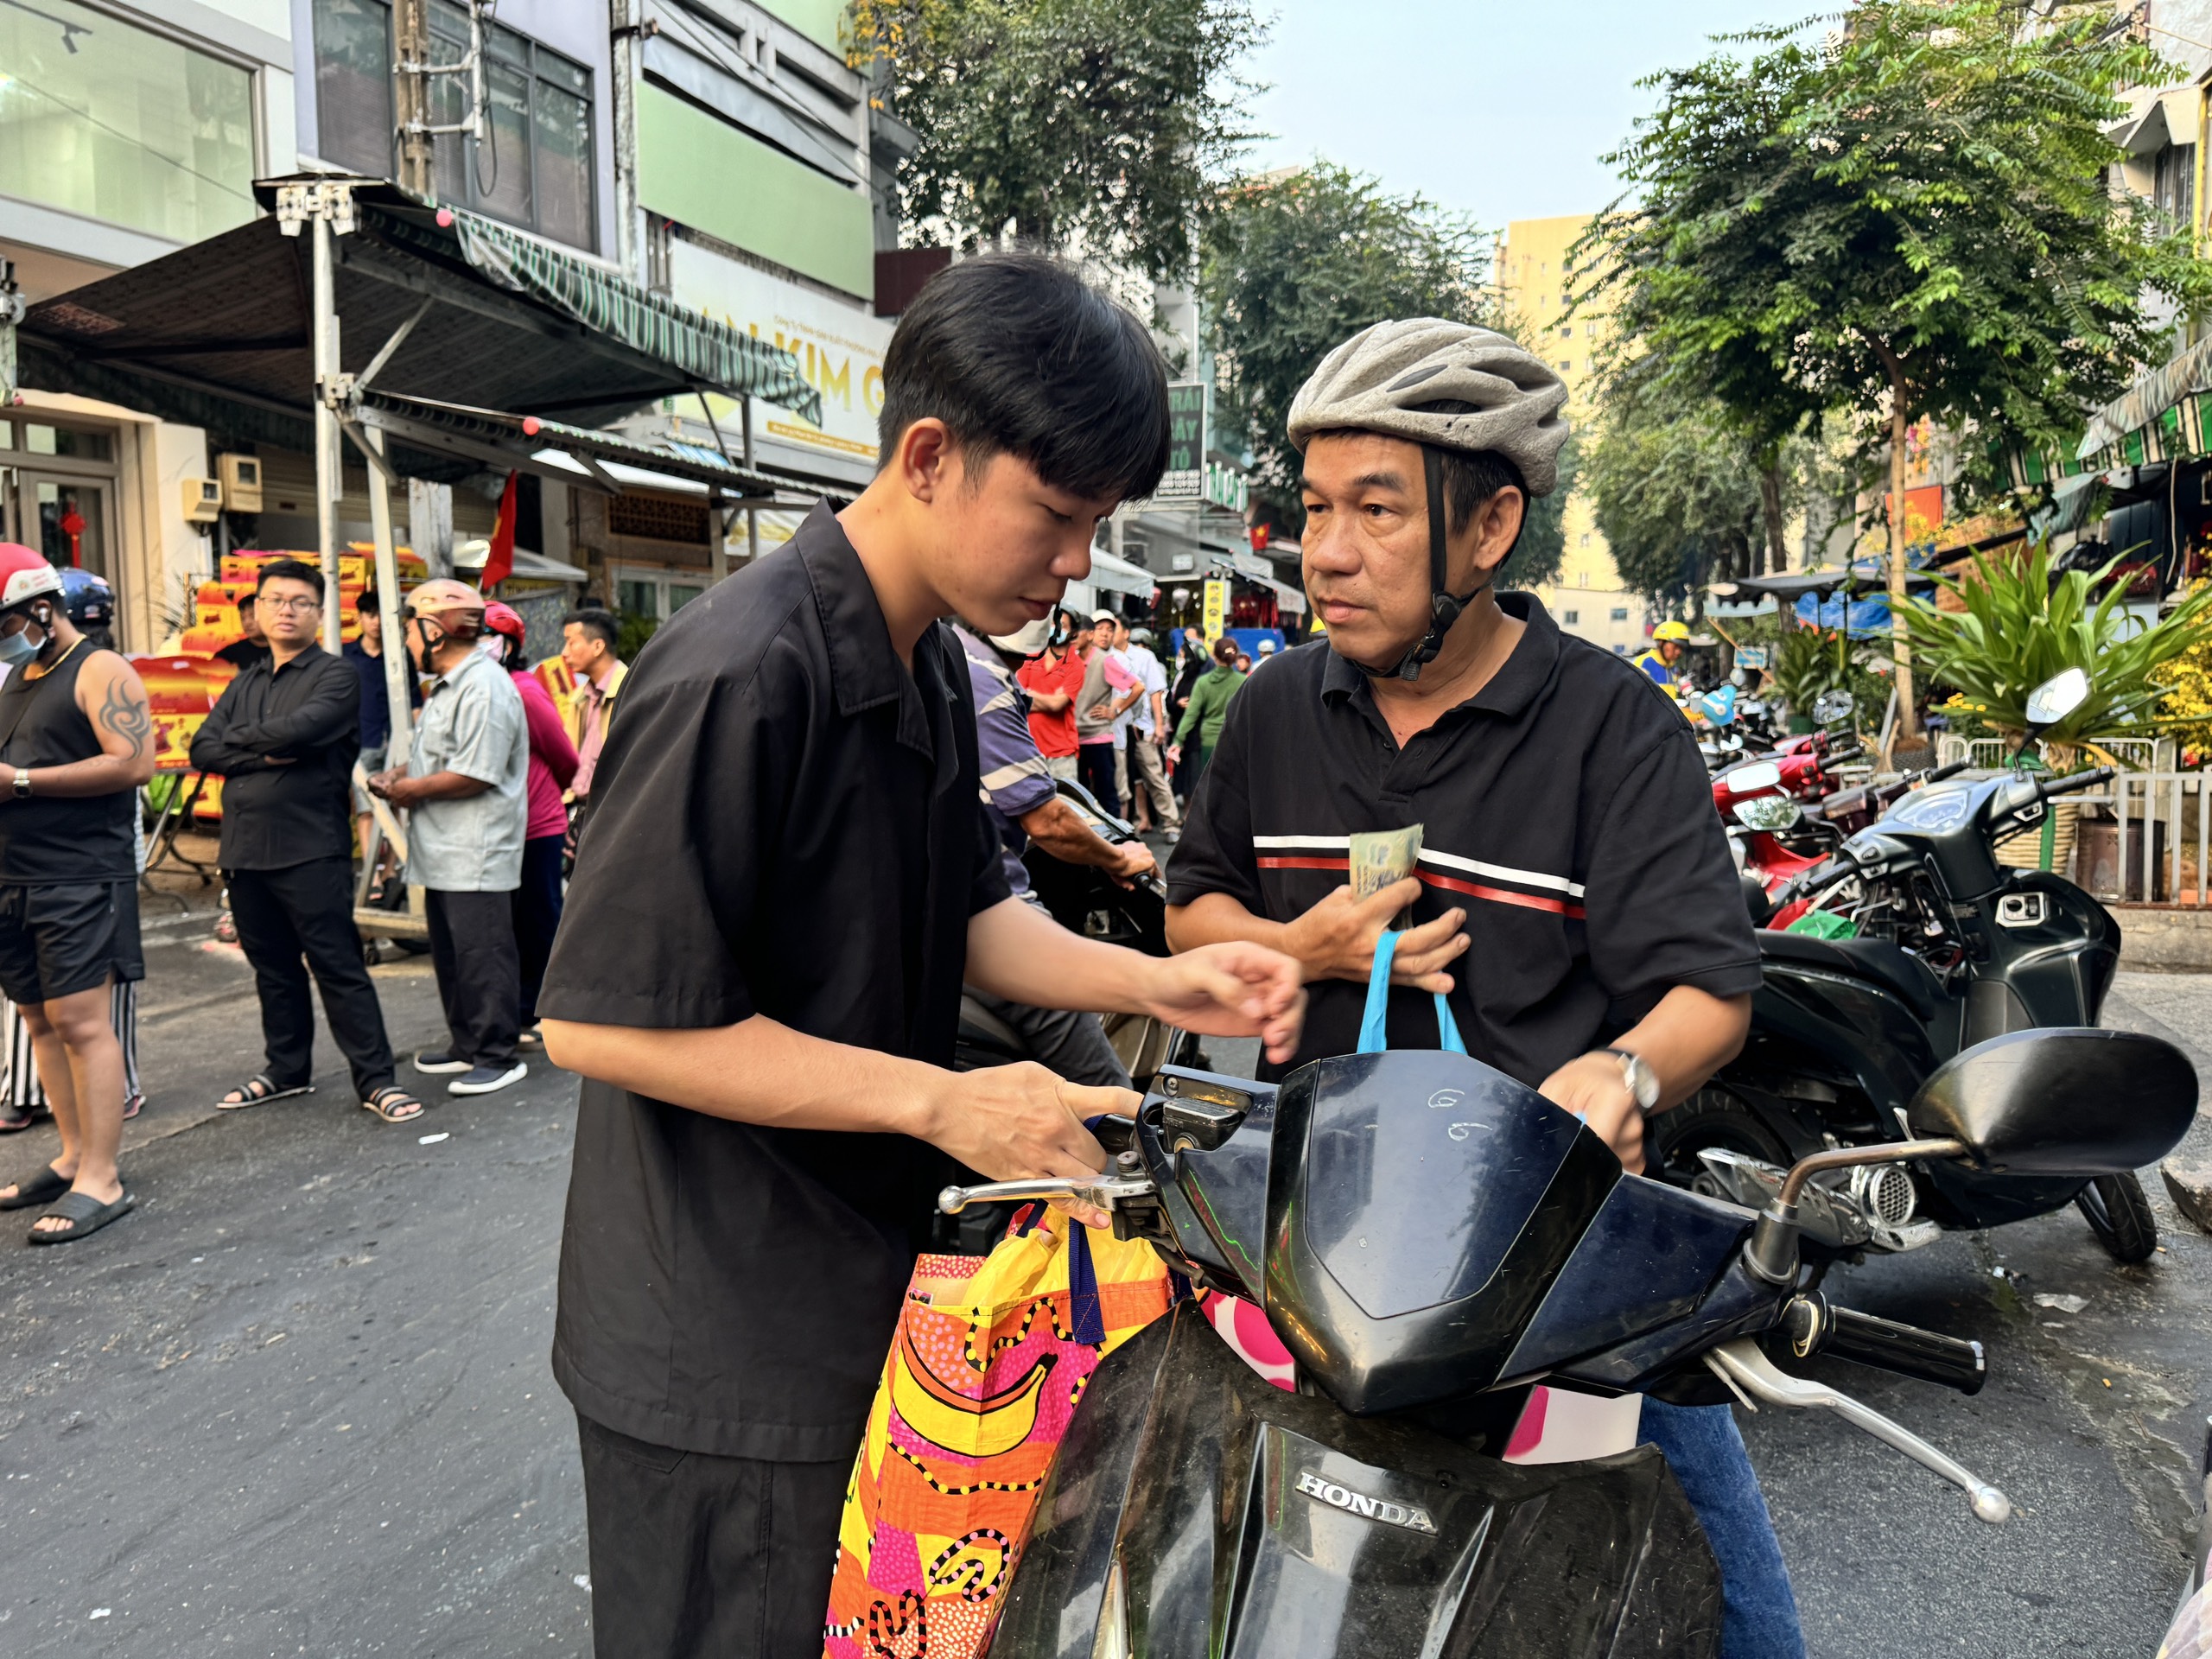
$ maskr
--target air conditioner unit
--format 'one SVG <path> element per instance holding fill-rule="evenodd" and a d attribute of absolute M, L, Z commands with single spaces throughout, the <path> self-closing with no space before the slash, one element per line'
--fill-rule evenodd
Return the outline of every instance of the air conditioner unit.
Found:
<path fill-rule="evenodd" d="M 216 523 L 223 508 L 223 488 L 217 480 L 201 478 L 188 478 L 182 480 L 182 508 L 184 518 L 190 524 L 205 525 Z"/>
<path fill-rule="evenodd" d="M 263 511 L 263 473 L 258 457 L 236 453 L 227 453 L 219 455 L 219 469 L 221 483 L 222 504 L 226 511 L 245 513 L 257 513 Z"/>

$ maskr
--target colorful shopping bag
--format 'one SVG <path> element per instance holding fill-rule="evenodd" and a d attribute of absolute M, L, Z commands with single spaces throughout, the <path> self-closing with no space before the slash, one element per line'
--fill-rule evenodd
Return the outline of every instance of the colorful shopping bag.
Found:
<path fill-rule="evenodd" d="M 987 1258 L 928 1255 L 918 1258 L 846 1497 L 823 1644 L 824 1659 L 969 1659 L 984 1650 L 1024 1544 L 1037 1499 L 1087 1381 L 1103 1357 L 1167 1310 L 1179 1283 L 1149 1245 L 1086 1229 L 1059 1211 L 1027 1207 Z"/>

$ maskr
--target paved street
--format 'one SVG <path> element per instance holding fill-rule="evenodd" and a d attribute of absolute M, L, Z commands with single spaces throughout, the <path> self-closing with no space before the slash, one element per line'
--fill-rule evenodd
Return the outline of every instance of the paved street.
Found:
<path fill-rule="evenodd" d="M 245 966 L 168 900 L 151 904 L 143 1052 L 153 1104 L 133 1126 L 125 1174 L 142 1207 L 95 1242 L 32 1251 L 0 1235 L 0 1653 L 34 1655 L 564 1655 L 588 1649 L 574 1427 L 545 1365 L 575 1088 L 542 1066 L 524 1088 L 484 1101 L 437 1104 L 423 1124 L 387 1128 L 353 1105 L 334 1052 L 322 1054 L 316 1095 L 238 1115 L 207 1104 L 257 1064 L 256 1014 Z M 2150 1659 L 2179 1581 L 2188 1474 L 2212 1399 L 2212 1240 L 2187 1231 L 2154 1188 L 2169 1249 L 2146 1269 L 2113 1268 L 2073 1212 L 1833 1278 L 1840 1300 L 1989 1344 L 1996 1380 L 1978 1401 L 1840 1364 L 1831 1378 L 1897 1416 L 2010 1491 L 2020 1513 L 2001 1531 L 1974 1522 L 1955 1491 L 1825 1416 L 1745 1420 L 1800 1591 L 1815 1659 L 1894 1659 L 1913 1654 Z M 2212 980 L 2129 976 L 2113 1020 L 2157 1031 L 2212 1033 Z M 419 957 L 378 969 L 396 1040 L 409 1050 L 437 1030 L 427 967 Z M 30 1170 L 52 1144 L 42 1129 L 0 1145 L 0 1170 Z M 2037 1294 L 2085 1298 L 2076 1314 L 2036 1305 Z"/>

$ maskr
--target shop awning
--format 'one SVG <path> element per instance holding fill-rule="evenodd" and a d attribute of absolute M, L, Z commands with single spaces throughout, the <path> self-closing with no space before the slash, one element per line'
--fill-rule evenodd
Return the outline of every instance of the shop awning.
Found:
<path fill-rule="evenodd" d="M 2085 462 L 2141 435 L 2145 453 L 2115 456 L 2109 465 L 2139 465 L 2206 451 L 2202 392 L 2212 391 L 2212 336 L 2184 348 L 2165 365 L 2140 377 L 2124 394 L 2095 411 L 2089 419 L 2076 455 Z"/>
<path fill-rule="evenodd" d="M 1276 579 L 1267 562 L 1249 552 L 1236 552 L 1226 556 L 1216 555 L 1212 562 L 1216 566 L 1230 571 L 1237 577 L 1270 589 L 1275 594 L 1278 608 L 1295 614 L 1304 614 L 1307 608 L 1307 600 L 1300 588 Z"/>
<path fill-rule="evenodd" d="M 1093 588 L 1123 594 L 1148 601 L 1159 582 L 1151 571 L 1102 550 L 1093 549 L 1091 555 L 1091 569 L 1088 580 Z"/>
<path fill-rule="evenodd" d="M 391 456 L 397 472 L 454 478 L 562 441 L 489 435 L 436 407 L 494 411 L 588 430 L 664 398 L 709 391 L 762 398 L 817 419 L 821 401 L 793 356 L 642 289 L 614 272 L 462 212 L 425 207 L 381 180 L 339 181 L 352 188 L 353 229 L 333 238 L 334 293 L 341 339 L 340 369 L 358 384 L 423 404 L 400 417 L 490 445 L 493 457 L 426 443 Z M 289 234 L 275 213 L 35 306 L 18 331 L 23 385 L 102 398 L 238 438 L 312 452 L 311 237 Z M 299 179 L 257 184 L 265 207 Z"/>
<path fill-rule="evenodd" d="M 1847 566 L 1717 582 L 1707 585 L 1707 592 L 1720 600 L 1738 601 L 1773 598 L 1787 605 L 1807 594 L 1826 595 L 1841 588 L 1856 593 L 1884 589 L 1887 582 L 1879 560 L 1864 559 Z M 1920 569 L 1907 572 L 1909 587 L 1932 587 L 1932 579 Z"/>

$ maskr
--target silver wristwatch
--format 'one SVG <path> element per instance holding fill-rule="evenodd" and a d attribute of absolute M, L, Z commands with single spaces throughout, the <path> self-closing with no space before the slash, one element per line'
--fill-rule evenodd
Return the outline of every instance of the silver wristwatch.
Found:
<path fill-rule="evenodd" d="M 29 771 L 26 768 L 16 768 L 14 772 L 13 791 L 15 798 L 22 800 L 29 798 L 33 793 Z"/>
<path fill-rule="evenodd" d="M 1656 1073 L 1640 1056 L 1624 1049 L 1610 1047 L 1600 1051 L 1614 1057 L 1620 1062 L 1624 1084 L 1640 1110 L 1648 1113 L 1656 1105 L 1660 1094 L 1660 1082 Z"/>

